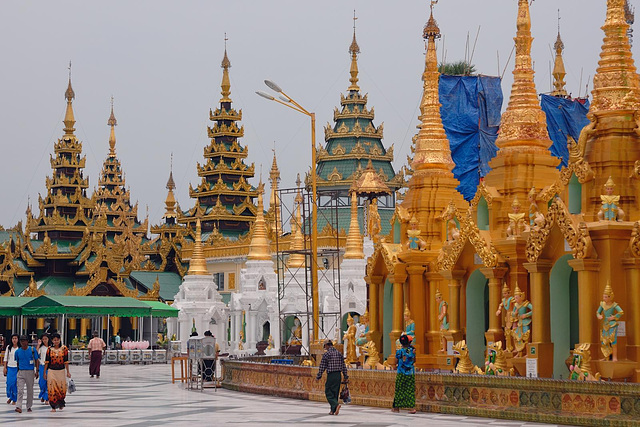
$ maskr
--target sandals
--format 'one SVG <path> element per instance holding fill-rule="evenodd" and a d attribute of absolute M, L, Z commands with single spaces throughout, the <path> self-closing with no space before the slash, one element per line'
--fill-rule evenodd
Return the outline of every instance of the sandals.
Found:
<path fill-rule="evenodd" d="M 416 414 L 417 410 L 415 409 L 410 410 L 408 413 L 411 414 Z"/>

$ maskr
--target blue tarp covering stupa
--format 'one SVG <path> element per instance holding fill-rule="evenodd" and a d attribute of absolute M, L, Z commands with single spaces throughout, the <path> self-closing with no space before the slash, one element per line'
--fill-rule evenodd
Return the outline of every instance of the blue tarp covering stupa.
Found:
<path fill-rule="evenodd" d="M 439 85 L 439 95 L 442 106 L 441 115 L 446 134 L 449 140 L 453 160 L 456 165 L 453 170 L 454 176 L 461 182 L 457 189 L 467 201 L 474 197 L 480 178 L 485 176 L 490 170 L 488 163 L 495 156 L 497 149 L 495 143 L 500 123 L 503 98 L 501 87 L 501 81 L 499 77 L 480 76 L 453 76 L 441 75 Z"/>
<path fill-rule="evenodd" d="M 567 137 L 571 135 L 577 142 L 581 129 L 590 122 L 586 117 L 589 107 L 589 101 L 561 98 L 543 94 L 541 97 L 541 106 L 546 115 L 548 131 L 553 144 L 550 148 L 551 153 L 562 160 L 559 168 L 567 165 L 569 155 L 567 145 Z"/>

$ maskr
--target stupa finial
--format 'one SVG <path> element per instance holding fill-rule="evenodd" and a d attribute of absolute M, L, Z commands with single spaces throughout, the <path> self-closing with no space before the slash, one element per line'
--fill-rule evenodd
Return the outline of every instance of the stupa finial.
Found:
<path fill-rule="evenodd" d="M 270 249 L 270 245 L 267 236 L 267 229 L 264 214 L 264 205 L 263 201 L 264 185 L 261 179 L 257 189 L 258 191 L 257 213 L 255 222 L 253 228 L 253 234 L 251 239 L 250 248 L 248 256 L 248 260 L 271 260 Z"/>
<path fill-rule="evenodd" d="M 65 98 L 67 102 L 65 117 L 63 121 L 65 128 L 64 126 L 65 135 L 73 135 L 75 128 L 74 129 L 75 121 L 74 114 L 73 110 L 72 103 L 75 98 L 75 94 L 72 87 L 71 80 L 71 66 L 72 64 L 70 60 L 68 69 L 69 71 L 69 77 L 67 90 L 65 92 Z"/>
<path fill-rule="evenodd" d="M 196 231 L 193 250 L 188 269 L 187 275 L 208 275 L 209 273 L 207 269 L 206 260 L 204 256 L 202 238 L 200 212 L 198 211 L 197 215 L 196 224 Z"/>
<path fill-rule="evenodd" d="M 107 125 L 111 127 L 109 141 L 110 150 L 109 157 L 116 157 L 115 147 L 116 143 L 115 131 L 114 127 L 117 125 L 117 121 L 115 117 L 113 108 L 114 102 L 114 98 L 115 97 L 111 96 L 111 113 L 107 123 Z"/>
<path fill-rule="evenodd" d="M 230 86 L 229 69 L 231 66 L 231 64 L 227 54 L 227 50 L 226 43 L 228 39 L 226 33 L 225 34 L 224 39 L 225 47 L 223 59 L 221 63 L 221 67 L 223 68 L 223 74 L 221 86 L 221 91 L 222 97 L 219 102 L 231 102 L 230 95 Z"/>
<path fill-rule="evenodd" d="M 351 91 L 359 91 L 360 89 L 357 83 L 359 79 L 358 78 L 358 69 L 357 60 L 360 49 L 358 44 L 356 40 L 356 20 L 358 19 L 356 16 L 356 12 L 354 9 L 353 26 L 353 39 L 351 44 L 349 48 L 349 52 L 351 55 L 350 80 L 351 84 L 348 90 Z"/>
<path fill-rule="evenodd" d="M 565 86 L 566 83 L 564 79 L 566 75 L 566 73 L 562 55 L 564 48 L 564 44 L 561 38 L 560 31 L 560 9 L 558 9 L 558 30 L 557 39 L 554 45 L 554 49 L 556 54 L 554 66 L 552 74 L 554 78 L 554 90 L 551 95 L 560 97 L 564 97 L 568 96 Z"/>

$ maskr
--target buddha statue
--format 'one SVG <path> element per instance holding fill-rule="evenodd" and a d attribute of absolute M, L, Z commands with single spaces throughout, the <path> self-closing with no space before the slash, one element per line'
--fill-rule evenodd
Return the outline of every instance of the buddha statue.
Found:
<path fill-rule="evenodd" d="M 514 306 L 512 312 L 512 330 L 511 334 L 514 342 L 514 346 L 518 357 L 522 356 L 522 354 L 530 338 L 532 317 L 532 305 L 529 301 L 525 299 L 525 295 L 523 291 L 521 291 L 516 281 L 516 286 L 514 294 Z"/>
<path fill-rule="evenodd" d="M 536 229 L 543 227 L 545 223 L 545 219 L 540 211 L 536 202 L 536 192 L 535 187 L 532 187 L 528 195 L 529 207 L 529 227 Z"/>
<path fill-rule="evenodd" d="M 344 349 L 345 353 L 345 363 L 347 364 L 356 363 L 358 360 L 356 352 L 356 341 L 357 329 L 354 323 L 354 319 L 349 312 L 347 319 L 347 330 L 343 336 L 343 340 L 345 345 Z"/>
<path fill-rule="evenodd" d="M 612 361 L 617 361 L 617 346 L 618 322 L 624 313 L 622 309 L 618 304 L 614 302 L 614 294 L 608 281 L 603 293 L 603 300 L 600 304 L 596 313 L 597 318 L 602 321 L 602 325 L 600 334 L 601 342 L 601 351 L 606 361 L 610 356 Z"/>
<path fill-rule="evenodd" d="M 600 210 L 598 213 L 598 219 L 601 221 L 624 221 L 625 213 L 619 205 L 620 201 L 620 195 L 613 195 L 615 184 L 610 176 L 604 186 L 605 190 L 605 194 L 600 196 L 602 205 Z"/>
<path fill-rule="evenodd" d="M 435 298 L 438 305 L 438 312 L 437 316 L 440 328 L 441 353 L 446 353 L 446 339 L 445 334 L 449 331 L 448 312 L 448 306 L 447 302 L 443 300 L 442 295 L 437 288 Z"/>
<path fill-rule="evenodd" d="M 509 223 L 506 233 L 508 239 L 512 239 L 518 237 L 520 237 L 523 232 L 529 232 L 529 226 L 525 220 L 525 212 L 521 212 L 521 205 L 516 195 L 511 205 L 512 212 L 508 213 Z"/>
<path fill-rule="evenodd" d="M 375 242 L 378 242 L 379 238 L 379 234 L 382 230 L 381 225 L 381 218 L 378 211 L 377 199 L 373 198 L 369 204 L 369 211 L 368 232 L 370 239 Z"/>
<path fill-rule="evenodd" d="M 272 350 L 274 347 L 274 341 L 272 335 L 270 334 L 267 341 L 268 344 L 266 349 L 268 350 Z"/>
<path fill-rule="evenodd" d="M 407 231 L 407 235 L 408 239 L 406 245 L 407 249 L 418 250 L 422 250 L 426 249 L 426 242 L 420 237 L 421 231 L 419 228 L 419 223 L 413 215 L 409 223 L 409 228 Z"/>
<path fill-rule="evenodd" d="M 511 313 L 513 309 L 514 300 L 509 287 L 505 281 L 502 290 L 502 300 L 496 312 L 496 316 L 502 316 L 502 324 L 504 332 L 507 351 L 512 352 L 513 350 L 513 341 L 510 332 L 512 328 L 512 322 Z"/>
<path fill-rule="evenodd" d="M 290 331 L 291 333 L 289 339 L 287 343 L 292 346 L 297 345 L 302 345 L 302 328 L 300 320 L 296 317 L 294 317 L 294 322 L 292 326 Z"/>

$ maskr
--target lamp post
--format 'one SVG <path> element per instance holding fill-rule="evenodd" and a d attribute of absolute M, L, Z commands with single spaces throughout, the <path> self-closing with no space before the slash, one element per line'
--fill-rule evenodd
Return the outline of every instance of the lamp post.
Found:
<path fill-rule="evenodd" d="M 311 176 L 312 186 L 311 190 L 312 202 L 311 246 L 311 268 L 312 288 L 313 332 L 313 340 L 319 340 L 319 305 L 318 282 L 317 249 L 317 190 L 316 167 L 315 113 L 308 111 L 288 95 L 275 83 L 269 80 L 265 80 L 264 83 L 280 96 L 277 98 L 267 93 L 259 91 L 255 92 L 260 96 L 283 105 L 307 116 L 311 118 Z"/>

